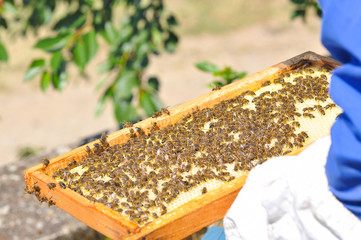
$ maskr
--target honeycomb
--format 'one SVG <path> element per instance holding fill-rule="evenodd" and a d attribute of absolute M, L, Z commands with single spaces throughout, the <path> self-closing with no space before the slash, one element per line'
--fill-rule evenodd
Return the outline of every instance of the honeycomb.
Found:
<path fill-rule="evenodd" d="M 196 109 L 178 122 L 160 130 L 154 121 L 151 133 L 147 134 L 140 128 L 127 124 L 130 129 L 130 139 L 124 144 L 110 146 L 104 135 L 92 150 L 87 147 L 87 156 L 78 162 L 74 161 L 67 166 L 54 172 L 52 176 L 62 188 L 69 188 L 92 201 L 101 203 L 141 226 L 153 221 L 159 217 L 208 192 L 221 187 L 236 178 L 245 174 L 255 166 L 273 157 L 289 154 L 308 145 L 311 141 L 327 134 L 334 120 L 341 111 L 332 101 L 328 94 L 328 87 L 331 70 L 325 66 L 311 66 L 307 65 L 290 71 L 268 80 L 256 91 L 243 91 L 235 98 L 223 101 L 210 108 Z M 170 113 L 165 109 L 153 116 L 154 118 Z"/>

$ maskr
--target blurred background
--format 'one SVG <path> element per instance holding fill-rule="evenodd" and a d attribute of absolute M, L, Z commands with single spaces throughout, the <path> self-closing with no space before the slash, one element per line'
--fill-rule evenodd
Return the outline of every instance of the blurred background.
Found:
<path fill-rule="evenodd" d="M 21 29 L 23 22 L 19 21 L 12 25 L 8 21 L 6 29 L 1 19 L 12 16 L 11 1 L 0 0 L 0 29 L 0 44 L 6 48 L 7 61 L 0 61 L 0 165 L 2 178 L 0 188 L 9 190 L 9 177 L 13 173 L 14 189 L 23 188 L 22 170 L 41 161 L 42 157 L 59 155 L 83 143 L 89 138 L 103 132 L 111 133 L 117 130 L 124 120 L 131 121 L 146 117 L 162 106 L 170 108 L 195 98 L 211 90 L 209 85 L 216 77 L 197 68 L 194 64 L 204 61 L 208 61 L 223 69 L 227 66 L 236 71 L 251 74 L 307 51 L 313 51 L 322 55 L 328 55 L 320 41 L 320 19 L 315 12 L 313 1 L 291 0 L 210 0 L 179 0 L 165 1 L 163 11 L 165 28 L 171 29 L 171 34 L 161 35 L 170 41 L 161 48 L 162 39 L 150 46 L 147 62 L 138 75 L 132 88 L 125 95 L 129 105 L 120 105 L 130 108 L 125 113 L 115 107 L 113 95 L 103 102 L 100 113 L 96 116 L 97 107 L 108 87 L 115 83 L 121 74 L 119 66 L 104 69 L 105 63 L 118 44 L 109 40 L 112 31 L 100 24 L 99 31 L 83 27 L 82 23 L 73 28 L 67 40 L 74 39 L 63 46 L 70 48 L 66 51 L 62 50 L 62 60 L 67 61 L 65 87 L 54 84 L 55 80 L 44 73 L 49 64 L 53 67 L 59 47 L 41 40 L 67 33 L 65 28 L 53 29 L 57 22 L 78 7 L 74 4 L 69 7 L 66 1 L 58 6 L 49 25 L 43 24 L 34 32 L 29 28 L 24 36 L 16 34 L 16 28 Z M 120 26 L 126 14 L 134 13 L 134 9 L 127 10 L 125 2 L 112 7 L 114 29 Z M 92 53 L 86 60 L 82 60 L 82 43 L 87 43 L 87 39 L 96 40 L 96 53 Z M 0 218 L 12 213 L 13 205 L 7 208 L 6 202 L 10 199 L 3 196 L 0 199 Z M 38 239 L 48 235 L 41 224 L 37 233 L 40 236 L 28 239 Z M 152 46 L 158 49 L 159 55 L 150 54 Z M 11 228 L 0 220 L 0 229 Z M 27 224 L 34 230 L 35 221 Z M 37 200 L 32 195 L 26 202 Z M 49 211 L 47 206 L 42 206 L 41 211 Z M 99 73 L 99 66 L 103 66 L 103 73 Z M 47 1 L 37 1 L 43 4 L 46 8 Z M 23 225 L 18 221 L 13 227 Z M 131 111 L 135 111 L 134 115 L 126 115 Z M 128 85 L 119 85 L 123 90 Z M 94 1 L 83 1 L 90 5 Z M 306 11 L 305 2 L 310 3 Z M 124 1 L 131 5 L 133 1 Z M 17 192 L 18 198 L 23 196 Z M 23 202 L 22 208 L 28 203 Z M 85 35 L 90 32 L 95 35 Z"/>

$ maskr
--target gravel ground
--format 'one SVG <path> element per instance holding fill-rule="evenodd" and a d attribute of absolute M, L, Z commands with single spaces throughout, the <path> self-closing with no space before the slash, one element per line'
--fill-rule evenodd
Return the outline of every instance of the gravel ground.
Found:
<path fill-rule="evenodd" d="M 60 152 L 54 151 L 46 155 L 30 158 L 0 167 L 0 239 L 29 240 L 40 239 L 42 240 L 68 236 L 74 231 L 81 229 L 86 229 L 85 225 L 57 207 L 49 207 L 45 204 L 40 204 L 34 195 L 29 195 L 24 192 L 24 186 L 25 188 L 23 173 L 24 170 L 38 163 L 44 157 L 55 157 Z"/>

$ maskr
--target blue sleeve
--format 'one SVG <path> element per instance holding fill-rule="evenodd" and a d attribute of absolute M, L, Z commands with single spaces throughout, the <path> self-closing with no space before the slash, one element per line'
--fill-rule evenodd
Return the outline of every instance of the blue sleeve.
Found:
<path fill-rule="evenodd" d="M 340 61 L 343 65 L 335 70 L 332 76 L 330 86 L 330 93 L 331 97 L 343 110 L 343 114 L 337 118 L 331 130 L 331 137 L 332 141 L 326 165 L 326 173 L 328 180 L 330 190 L 343 204 L 348 209 L 361 219 L 361 0 L 320 0 L 321 7 L 323 11 L 322 28 L 322 42 L 336 60 Z"/>

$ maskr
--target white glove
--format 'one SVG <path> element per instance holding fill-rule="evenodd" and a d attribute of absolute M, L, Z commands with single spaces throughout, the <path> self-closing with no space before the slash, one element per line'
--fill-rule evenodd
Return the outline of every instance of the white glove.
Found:
<path fill-rule="evenodd" d="M 267 239 L 340 239 L 361 239 L 361 221 L 340 203 L 329 190 L 324 168 L 331 141 L 329 136 L 317 141 L 297 156 L 290 156 L 273 158 L 262 164 L 255 167 L 250 173 L 245 184 L 224 219 L 224 227 L 227 240 L 240 239 L 258 240 Z"/>

